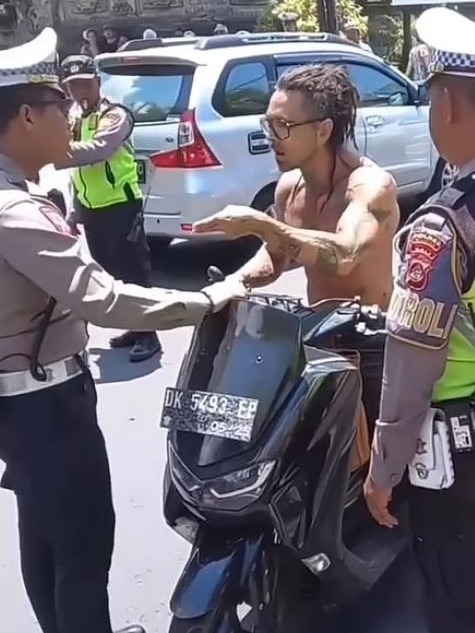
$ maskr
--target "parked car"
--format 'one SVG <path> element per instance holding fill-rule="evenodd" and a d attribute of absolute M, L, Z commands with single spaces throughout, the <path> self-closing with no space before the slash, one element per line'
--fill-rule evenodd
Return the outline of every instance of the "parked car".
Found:
<path fill-rule="evenodd" d="M 145 197 L 145 228 L 148 235 L 162 238 L 165 243 L 175 237 L 189 238 L 193 222 L 222 209 L 228 203 L 249 205 L 265 212 L 273 202 L 274 188 L 279 175 L 269 142 L 261 130 L 260 121 L 279 76 L 297 65 L 324 63 L 345 65 L 361 97 L 357 121 L 356 137 L 358 150 L 392 173 L 397 182 L 400 197 L 428 194 L 446 184 L 453 176 L 453 170 L 438 155 L 430 139 L 428 123 L 428 99 L 426 91 L 382 59 L 333 34 L 283 33 L 256 33 L 175 40 L 149 40 L 150 46 L 146 44 L 99 56 L 97 60 L 102 77 L 104 94 L 113 101 L 122 103 L 132 111 L 136 121 L 133 137 L 141 183 Z"/>

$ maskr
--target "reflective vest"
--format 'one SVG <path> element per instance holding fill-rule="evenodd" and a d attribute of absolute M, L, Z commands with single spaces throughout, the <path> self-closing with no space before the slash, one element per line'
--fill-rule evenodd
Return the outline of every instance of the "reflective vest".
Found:
<path fill-rule="evenodd" d="M 433 402 L 439 402 L 468 397 L 475 393 L 475 332 L 469 303 L 475 311 L 475 281 L 468 291 L 462 295 L 462 300 L 456 315 L 455 324 L 449 339 L 448 348 L 448 355 L 444 374 L 436 384 L 433 391 Z"/>
<path fill-rule="evenodd" d="M 444 374 L 434 386 L 432 397 L 434 403 L 472 396 L 475 392 L 475 277 L 470 287 L 463 291 L 460 303 L 448 344 L 448 355 Z M 471 174 L 455 182 L 451 186 L 439 192 L 433 196 L 417 211 L 410 217 L 409 222 L 417 216 L 424 213 L 424 208 L 435 206 L 447 217 L 448 216 L 457 230 L 458 238 L 464 245 L 465 251 L 472 254 L 472 261 L 468 268 L 472 274 L 472 278 L 475 270 L 475 183 Z"/>
<path fill-rule="evenodd" d="M 75 168 L 73 174 L 73 181 L 77 198 L 82 205 L 87 208 L 100 210 L 111 205 L 142 198 L 142 193 L 139 184 L 133 144 L 128 138 L 117 151 L 105 161 L 91 165 Z M 94 112 L 84 117 L 81 122 L 80 141 L 88 141 L 92 140 L 96 132 L 101 117 L 107 112 L 107 108 L 99 112 Z"/>

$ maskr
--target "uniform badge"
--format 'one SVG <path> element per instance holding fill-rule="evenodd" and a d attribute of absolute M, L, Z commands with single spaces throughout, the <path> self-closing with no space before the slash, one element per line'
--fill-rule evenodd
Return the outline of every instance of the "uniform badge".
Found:
<path fill-rule="evenodd" d="M 94 113 L 90 115 L 90 116 L 88 124 L 88 130 L 91 131 L 96 130 L 98 126 L 99 117 L 97 113 Z"/>
<path fill-rule="evenodd" d="M 429 72 L 436 74 L 444 73 L 445 67 L 443 63 L 439 61 L 434 61 L 429 64 Z"/>
<path fill-rule="evenodd" d="M 420 292 L 425 289 L 429 281 L 430 274 L 439 255 L 444 247 L 444 241 L 440 238 L 427 232 L 415 231 L 410 235 L 407 246 L 406 255 L 407 264 L 405 278 L 406 287 L 414 292 Z"/>
<path fill-rule="evenodd" d="M 72 66 L 71 64 L 70 71 L 73 73 L 78 73 L 80 69 L 80 66 L 77 64 L 73 64 Z"/>

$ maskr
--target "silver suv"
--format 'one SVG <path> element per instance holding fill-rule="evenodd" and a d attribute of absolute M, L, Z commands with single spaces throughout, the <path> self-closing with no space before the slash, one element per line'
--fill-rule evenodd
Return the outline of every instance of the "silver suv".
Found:
<path fill-rule="evenodd" d="M 390 171 L 396 179 L 401 196 L 420 194 L 437 187 L 451 176 L 450 168 L 439 158 L 430 140 L 428 122 L 428 102 L 423 90 L 396 69 L 374 55 L 335 35 L 296 33 L 258 33 L 247 35 L 232 35 L 176 40 L 148 40 L 133 43 L 118 52 L 97 57 L 104 93 L 110 100 L 124 104 L 134 113 L 136 123 L 133 136 L 140 178 L 145 198 L 145 225 L 148 236 L 160 236 L 165 240 L 190 237 L 192 223 L 231 204 L 250 205 L 264 212 L 272 204 L 275 185 L 279 174 L 269 143 L 260 127 L 260 121 L 279 76 L 293 66 L 317 63 L 344 64 L 359 92 L 360 102 L 356 134 L 358 150 Z"/>

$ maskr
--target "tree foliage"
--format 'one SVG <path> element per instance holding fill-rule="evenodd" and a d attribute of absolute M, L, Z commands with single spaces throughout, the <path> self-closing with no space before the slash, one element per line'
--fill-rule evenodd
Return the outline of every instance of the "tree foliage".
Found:
<path fill-rule="evenodd" d="M 261 17 L 258 23 L 258 30 L 273 31 L 281 29 L 281 23 L 280 16 L 287 13 L 294 13 L 299 16 L 297 24 L 299 30 L 309 32 L 317 32 L 319 29 L 316 0 L 269 0 L 268 4 Z M 361 7 L 353 0 L 336 0 L 338 21 L 341 29 L 346 22 L 356 23 L 365 35 L 367 31 L 367 18 L 362 13 Z"/>

